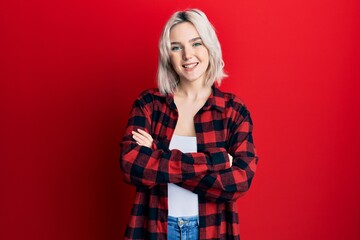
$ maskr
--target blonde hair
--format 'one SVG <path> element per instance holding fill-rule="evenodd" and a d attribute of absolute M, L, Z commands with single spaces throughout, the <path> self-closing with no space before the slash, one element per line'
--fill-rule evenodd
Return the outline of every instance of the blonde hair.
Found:
<path fill-rule="evenodd" d="M 159 90 L 163 94 L 173 93 L 179 81 L 179 77 L 172 67 L 170 59 L 170 50 L 171 46 L 170 39 L 170 30 L 177 24 L 185 22 L 188 22 L 194 25 L 201 38 L 203 43 L 208 50 L 209 54 L 209 66 L 206 73 L 207 84 L 211 86 L 216 82 L 219 86 L 223 78 L 227 76 L 223 70 L 224 64 L 222 57 L 221 47 L 214 28 L 203 12 L 197 9 L 187 9 L 189 10 L 175 12 L 166 23 L 159 42 L 159 60 L 157 76 L 157 81 Z"/>

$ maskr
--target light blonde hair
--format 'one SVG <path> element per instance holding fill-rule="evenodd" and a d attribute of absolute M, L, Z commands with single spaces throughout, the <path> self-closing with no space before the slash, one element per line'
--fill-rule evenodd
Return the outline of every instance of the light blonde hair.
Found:
<path fill-rule="evenodd" d="M 157 81 L 159 90 L 163 94 L 173 93 L 179 81 L 179 76 L 174 70 L 171 63 L 170 58 L 171 45 L 170 40 L 170 30 L 177 24 L 187 22 L 192 23 L 200 36 L 204 45 L 209 50 L 209 66 L 206 72 L 206 83 L 211 86 L 216 82 L 219 86 L 223 78 L 227 76 L 223 70 L 224 64 L 222 57 L 221 47 L 214 28 L 204 13 L 197 9 L 187 9 L 189 10 L 175 12 L 166 23 L 159 42 L 159 60 L 157 76 Z"/>

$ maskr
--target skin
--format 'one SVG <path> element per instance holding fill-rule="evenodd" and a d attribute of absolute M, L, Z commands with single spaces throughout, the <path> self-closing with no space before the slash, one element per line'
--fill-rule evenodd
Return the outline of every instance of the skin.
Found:
<path fill-rule="evenodd" d="M 153 140 L 152 136 L 148 133 L 145 131 L 141 129 L 137 129 L 137 133 L 136 131 L 132 131 L 133 136 L 132 136 L 138 145 L 143 146 L 145 146 L 151 148 L 151 147 Z"/>
<path fill-rule="evenodd" d="M 170 39 L 171 45 L 170 58 L 172 66 L 176 73 L 178 74 L 180 81 L 174 93 L 174 100 L 178 110 L 179 115 L 176 127 L 173 134 L 185 136 L 195 136 L 194 119 L 195 114 L 199 111 L 205 103 L 212 92 L 211 86 L 206 85 L 206 74 L 209 64 L 209 54 L 208 50 L 202 41 L 195 27 L 189 21 L 175 25 L 170 32 Z M 150 134 L 143 130 L 139 129 L 132 132 L 134 140 L 140 145 L 151 148 L 152 142 L 153 140 Z M 229 153 L 230 165 L 232 165 L 232 157 Z"/>
<path fill-rule="evenodd" d="M 174 100 L 178 110 L 179 116 L 176 128 L 174 134 L 186 136 L 195 136 L 195 131 L 193 118 L 198 111 L 206 102 L 212 91 L 211 86 L 206 85 L 206 74 L 209 64 L 209 53 L 195 27 L 189 21 L 175 25 L 170 32 L 170 41 L 171 45 L 170 58 L 173 68 L 178 75 L 180 81 L 174 93 Z"/>
<path fill-rule="evenodd" d="M 170 58 L 173 68 L 180 78 L 180 89 L 188 91 L 193 90 L 207 90 L 211 87 L 205 85 L 205 77 L 207 69 L 209 65 L 209 53 L 195 27 L 190 22 L 184 22 L 174 26 L 170 32 L 170 41 L 171 45 Z"/>

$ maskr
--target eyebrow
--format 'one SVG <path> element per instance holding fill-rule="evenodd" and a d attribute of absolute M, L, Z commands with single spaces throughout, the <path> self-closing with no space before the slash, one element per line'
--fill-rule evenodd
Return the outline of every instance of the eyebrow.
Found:
<path fill-rule="evenodd" d="M 199 40 L 201 40 L 201 37 L 195 37 L 197 38 L 193 38 L 189 40 L 189 42 L 193 42 Z M 182 44 L 179 42 L 171 42 L 171 45 L 176 44 Z"/>

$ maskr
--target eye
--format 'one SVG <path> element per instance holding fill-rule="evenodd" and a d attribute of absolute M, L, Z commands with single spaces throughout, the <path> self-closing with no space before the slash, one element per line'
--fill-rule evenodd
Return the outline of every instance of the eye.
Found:
<path fill-rule="evenodd" d="M 178 46 L 172 46 L 171 49 L 171 51 L 178 51 L 182 49 Z"/>
<path fill-rule="evenodd" d="M 202 46 L 203 45 L 202 42 L 196 42 L 194 43 L 193 44 L 194 47 Z"/>

